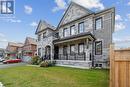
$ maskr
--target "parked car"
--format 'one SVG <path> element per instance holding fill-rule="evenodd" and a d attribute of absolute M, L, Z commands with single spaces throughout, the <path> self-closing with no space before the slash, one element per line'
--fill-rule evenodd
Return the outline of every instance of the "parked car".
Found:
<path fill-rule="evenodd" d="M 3 62 L 4 60 L 1 56 L 0 58 L 0 62 Z"/>
<path fill-rule="evenodd" d="M 10 59 L 8 60 L 3 61 L 4 64 L 13 63 L 18 63 L 23 61 L 20 59 Z"/>

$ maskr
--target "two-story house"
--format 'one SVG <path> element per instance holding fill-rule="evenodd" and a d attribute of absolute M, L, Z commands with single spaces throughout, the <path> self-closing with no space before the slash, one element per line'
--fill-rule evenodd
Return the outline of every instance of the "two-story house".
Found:
<path fill-rule="evenodd" d="M 23 45 L 24 44 L 20 43 L 9 42 L 7 47 L 6 50 L 6 55 L 9 57 L 17 58 L 18 56 L 19 51 L 18 53 L 19 50 L 18 49 L 23 47 Z"/>
<path fill-rule="evenodd" d="M 36 55 L 37 47 L 36 39 L 29 37 L 27 37 L 25 41 L 24 45 L 22 49 L 22 55 L 25 56 L 30 56 L 31 57 Z"/>
<path fill-rule="evenodd" d="M 48 59 L 55 60 L 57 65 L 64 66 L 76 67 L 85 68 L 97 67 L 101 67 L 105 68 L 109 66 L 108 64 L 109 56 L 109 46 L 112 42 L 112 33 L 114 32 L 115 16 L 115 9 L 113 8 L 106 9 L 99 12 L 94 12 L 76 3 L 73 2 L 72 1 L 62 17 L 60 22 L 56 28 L 53 26 L 44 21 L 40 21 L 35 34 L 36 34 L 38 39 L 37 46 L 37 51 L 38 55 L 42 57 L 47 56 L 49 55 Z"/>

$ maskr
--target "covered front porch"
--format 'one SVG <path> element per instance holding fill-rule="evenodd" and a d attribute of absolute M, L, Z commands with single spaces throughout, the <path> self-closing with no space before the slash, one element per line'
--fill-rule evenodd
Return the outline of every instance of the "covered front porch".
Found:
<path fill-rule="evenodd" d="M 80 66 L 84 65 L 85 67 L 87 66 L 88 68 L 91 64 L 92 66 L 93 55 L 92 57 L 93 53 L 93 45 L 95 38 L 90 34 L 83 34 L 79 36 L 75 36 L 68 38 L 66 38 L 54 41 L 54 60 L 56 60 L 57 64 L 61 65 L 65 65 Z"/>

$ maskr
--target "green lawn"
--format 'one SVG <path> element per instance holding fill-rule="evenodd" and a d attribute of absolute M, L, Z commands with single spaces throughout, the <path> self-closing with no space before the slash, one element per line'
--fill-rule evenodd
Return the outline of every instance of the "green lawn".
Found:
<path fill-rule="evenodd" d="M 2 82 L 3 83 L 5 87 L 108 87 L 108 79 L 109 73 L 108 75 L 108 70 L 96 70 L 90 69 L 92 70 L 86 70 L 71 68 L 59 67 L 55 67 L 43 68 L 31 66 L 22 66 L 18 67 L 14 67 L 6 69 L 0 69 L 0 82 Z"/>

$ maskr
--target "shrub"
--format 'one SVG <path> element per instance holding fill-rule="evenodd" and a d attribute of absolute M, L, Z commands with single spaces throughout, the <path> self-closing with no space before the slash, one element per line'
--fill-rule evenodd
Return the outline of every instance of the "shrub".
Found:
<path fill-rule="evenodd" d="M 31 64 L 36 65 L 38 65 L 40 61 L 40 57 L 38 56 L 34 56 L 33 58 L 32 56 Z"/>
<path fill-rule="evenodd" d="M 5 61 L 6 60 L 10 59 L 10 57 L 5 57 Z"/>
<path fill-rule="evenodd" d="M 40 64 L 40 67 L 47 67 L 54 66 L 55 65 L 55 61 L 45 60 L 46 61 L 42 61 Z"/>

